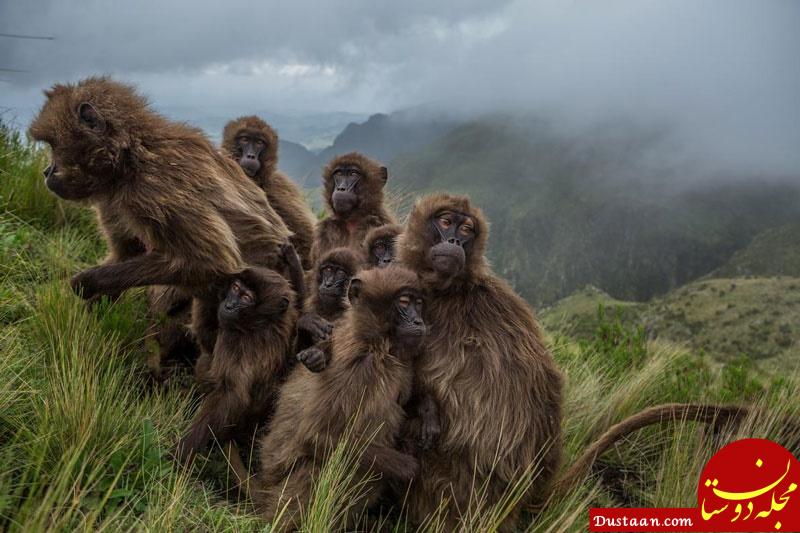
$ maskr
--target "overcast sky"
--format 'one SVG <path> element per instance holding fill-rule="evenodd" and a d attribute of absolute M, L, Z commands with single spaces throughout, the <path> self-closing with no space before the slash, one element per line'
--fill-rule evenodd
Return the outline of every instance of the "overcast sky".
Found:
<path fill-rule="evenodd" d="M 616 115 L 672 124 L 721 158 L 749 153 L 754 164 L 767 163 L 780 170 L 800 172 L 800 2 L 791 0 L 713 1 L 502 1 L 446 0 L 259 1 L 137 0 L 0 0 L 0 32 L 53 36 L 54 42 L 0 38 L 0 68 L 26 70 L 30 72 L 0 72 L 0 107 L 35 108 L 41 103 L 41 89 L 56 81 L 74 80 L 89 74 L 106 73 L 136 83 L 157 106 L 228 107 L 292 112 L 349 111 L 364 113 L 393 110 L 425 103 L 474 113 L 499 107 L 529 109 L 580 124 Z"/>

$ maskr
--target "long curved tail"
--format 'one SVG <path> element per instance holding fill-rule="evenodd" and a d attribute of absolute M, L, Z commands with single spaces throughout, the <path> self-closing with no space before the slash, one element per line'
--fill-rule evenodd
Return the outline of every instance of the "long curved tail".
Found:
<path fill-rule="evenodd" d="M 610 448 L 623 437 L 633 432 L 653 424 L 670 421 L 679 421 L 683 420 L 706 423 L 722 423 L 739 421 L 750 412 L 749 408 L 742 406 L 720 406 L 708 404 L 664 404 L 645 409 L 627 418 L 611 427 L 588 447 L 588 448 L 560 478 L 554 483 L 551 498 L 564 496 L 586 476 L 596 459 Z"/>

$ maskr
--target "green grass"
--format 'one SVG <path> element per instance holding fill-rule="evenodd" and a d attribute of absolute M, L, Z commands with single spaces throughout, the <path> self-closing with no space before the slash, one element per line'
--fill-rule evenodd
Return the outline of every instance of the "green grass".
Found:
<path fill-rule="evenodd" d="M 43 155 L 18 137 L 0 128 L 0 374 L 0 531 L 78 530 L 143 531 L 259 531 L 267 529 L 248 502 L 228 498 L 233 483 L 218 451 L 189 469 L 176 466 L 170 453 L 191 419 L 194 399 L 185 389 L 153 387 L 147 380 L 143 291 L 130 291 L 119 301 L 88 309 L 68 290 L 67 277 L 102 257 L 104 250 L 89 210 L 59 202 L 42 187 Z M 564 433 L 566 466 L 607 426 L 646 406 L 667 401 L 738 401 L 756 397 L 757 405 L 770 408 L 771 416 L 749 419 L 735 436 L 773 437 L 782 443 L 780 416 L 800 413 L 798 376 L 784 372 L 782 379 L 755 380 L 755 370 L 742 361 L 724 368 L 675 344 L 647 341 L 638 331 L 608 313 L 583 343 L 555 334 L 549 343 L 566 377 Z M 532 531 L 585 531 L 588 505 L 637 505 L 684 506 L 694 504 L 696 480 L 702 466 L 715 450 L 704 432 L 691 423 L 654 427 L 634 434 L 602 459 L 605 472 L 627 472 L 623 480 L 599 483 L 595 477 L 549 506 L 534 520 L 528 519 L 523 528 Z M 327 531 L 340 523 L 362 481 L 354 479 L 349 446 L 343 444 L 324 470 L 302 521 L 304 531 Z M 531 480 L 523 473 L 499 506 L 485 506 L 478 487 L 472 508 L 464 510 L 464 529 L 492 531 Z M 421 528 L 428 531 L 445 531 L 435 515 Z M 391 518 L 381 526 L 403 531 L 404 521 Z"/>

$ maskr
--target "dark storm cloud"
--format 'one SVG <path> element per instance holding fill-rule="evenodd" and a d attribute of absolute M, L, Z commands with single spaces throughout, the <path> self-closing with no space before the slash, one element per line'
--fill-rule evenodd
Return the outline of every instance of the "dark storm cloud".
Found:
<path fill-rule="evenodd" d="M 374 1 L 214 2 L 148 0 L 124 2 L 32 0 L 0 4 L 0 31 L 55 36 L 55 42 L 0 39 L 0 67 L 31 70 L 5 75 L 0 106 L 37 106 L 41 88 L 56 80 L 75 79 L 91 73 L 108 73 L 136 83 L 159 105 L 220 106 L 262 109 L 383 111 L 429 102 L 469 114 L 501 108 L 526 109 L 556 117 L 563 127 L 585 127 L 613 116 L 673 126 L 693 149 L 711 159 L 780 172 L 798 172 L 800 162 L 800 3 L 792 1 L 644 1 L 431 1 L 379 2 Z"/>

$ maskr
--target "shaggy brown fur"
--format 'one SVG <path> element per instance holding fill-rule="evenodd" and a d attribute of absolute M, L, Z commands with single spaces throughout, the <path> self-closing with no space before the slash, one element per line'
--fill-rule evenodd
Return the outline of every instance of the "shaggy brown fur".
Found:
<path fill-rule="evenodd" d="M 284 174 L 277 170 L 278 154 L 278 136 L 274 129 L 257 116 L 245 116 L 229 122 L 225 127 L 223 133 L 222 150 L 237 162 L 241 156 L 241 149 L 236 142 L 236 138 L 244 134 L 252 138 L 260 138 L 266 145 L 259 158 L 261 166 L 252 179 L 264 190 L 272 207 L 283 220 L 293 234 L 291 241 L 302 261 L 305 269 L 311 269 L 311 250 L 316 219 L 299 188 Z"/>
<path fill-rule="evenodd" d="M 443 498 L 449 498 L 446 514 L 449 528 L 457 529 L 458 514 L 468 509 L 471 495 L 485 486 L 487 505 L 497 503 L 503 494 L 524 470 L 537 464 L 540 469 L 536 481 L 522 503 L 546 497 L 548 484 L 558 468 L 561 451 L 561 375 L 545 346 L 532 310 L 506 283 L 491 272 L 484 257 L 489 228 L 482 212 L 465 197 L 438 194 L 417 201 L 410 215 L 407 227 L 400 239 L 399 261 L 420 275 L 426 294 L 425 320 L 429 327 L 426 349 L 430 356 L 421 359 L 418 378 L 423 388 L 431 393 L 440 409 L 442 429 L 437 448 L 421 454 L 421 476 L 411 485 L 408 503 L 411 519 L 418 523 L 435 510 Z M 436 231 L 431 225 L 431 218 L 445 208 L 469 215 L 475 223 L 474 241 L 459 272 L 446 277 L 434 270 L 427 251 L 436 243 Z M 504 527 L 512 527 L 518 519 L 519 508 L 507 518 Z"/>
<path fill-rule="evenodd" d="M 361 246 L 365 264 L 369 269 L 377 265 L 377 259 L 373 252 L 373 246 L 379 241 L 393 243 L 392 255 L 396 261 L 398 237 L 402 234 L 403 229 L 400 225 L 394 224 L 387 224 L 374 228 L 368 231 Z"/>
<path fill-rule="evenodd" d="M 148 317 L 150 322 L 149 335 L 154 339 L 158 346 L 158 352 L 152 354 L 149 364 L 152 376 L 159 381 L 169 378 L 168 368 L 191 367 L 199 355 L 199 350 L 190 331 L 192 298 L 177 286 L 170 286 L 156 285 L 150 287 L 147 292 L 148 306 Z"/>
<path fill-rule="evenodd" d="M 323 195 L 328 211 L 325 218 L 317 223 L 315 230 L 313 258 L 318 257 L 330 249 L 343 246 L 358 249 L 363 241 L 366 234 L 371 228 L 394 222 L 394 217 L 385 209 L 383 189 L 387 180 L 386 167 L 356 152 L 333 158 L 323 170 Z M 358 206 L 346 216 L 336 215 L 331 198 L 334 190 L 333 172 L 336 168 L 345 165 L 358 167 L 361 171 L 362 177 L 357 189 L 359 200 Z"/>
<path fill-rule="evenodd" d="M 133 88 L 106 78 L 90 78 L 73 85 L 56 85 L 45 93 L 47 100 L 29 129 L 32 138 L 50 144 L 53 162 L 46 172 L 48 187 L 64 199 L 88 201 L 98 209 L 101 228 L 107 237 L 110 253 L 104 263 L 75 275 L 71 283 L 75 291 L 87 299 L 99 294 L 115 294 L 131 287 L 149 285 L 178 285 L 196 296 L 192 317 L 199 343 L 206 352 L 213 350 L 216 333 L 216 289 L 212 284 L 242 270 L 247 264 L 271 267 L 289 275 L 284 248 L 291 232 L 270 206 L 264 194 L 232 161 L 217 152 L 202 132 L 186 125 L 172 122 L 153 112 Z"/>
<path fill-rule="evenodd" d="M 283 518 L 282 527 L 296 529 L 302 508 L 307 504 L 314 480 L 327 455 L 347 431 L 349 423 L 356 440 L 375 436 L 361 461 L 362 468 L 355 478 L 359 481 L 370 469 L 383 475 L 381 480 L 369 484 L 364 497 L 357 505 L 358 509 L 374 504 L 389 478 L 407 482 L 415 473 L 419 464 L 413 457 L 395 451 L 396 441 L 405 416 L 403 405 L 411 393 L 414 361 L 421 349 L 418 345 L 406 346 L 398 342 L 391 311 L 399 294 L 405 291 L 419 292 L 417 277 L 405 269 L 395 267 L 359 273 L 362 291 L 333 333 L 334 356 L 330 367 L 321 373 L 312 373 L 303 367 L 296 367 L 281 390 L 275 415 L 268 434 L 261 443 L 263 471 L 257 479 L 254 498 L 270 522 L 282 505 L 289 501 L 289 506 Z"/>
<path fill-rule="evenodd" d="M 264 268 L 253 267 L 234 277 L 255 295 L 251 306 L 235 314 L 234 321 L 220 320 L 220 329 L 212 355 L 204 354 L 198 362 L 196 371 L 201 387 L 208 391 L 191 427 L 178 446 L 179 454 L 184 459 L 188 459 L 208 445 L 213 438 L 222 443 L 232 440 L 242 443 L 253 437 L 258 425 L 266 422 L 271 414 L 279 383 L 284 378 L 288 365 L 297 312 L 293 305 L 294 294 L 286 280 L 275 272 Z M 220 308 L 227 304 L 227 300 L 223 299 Z"/>

